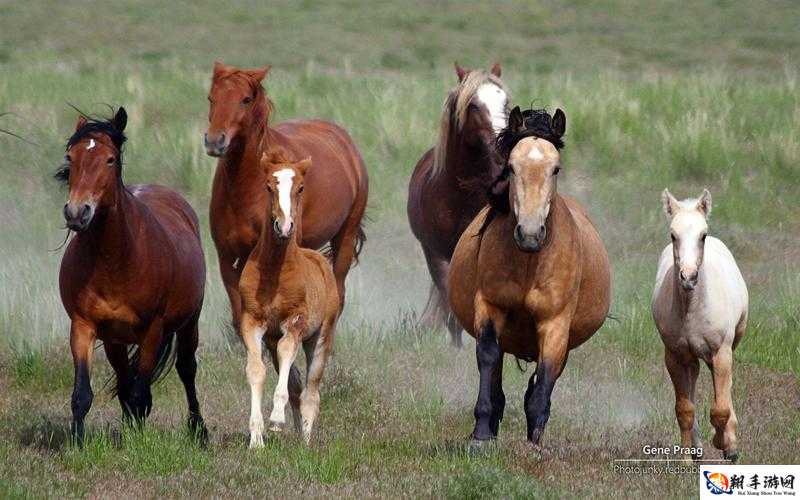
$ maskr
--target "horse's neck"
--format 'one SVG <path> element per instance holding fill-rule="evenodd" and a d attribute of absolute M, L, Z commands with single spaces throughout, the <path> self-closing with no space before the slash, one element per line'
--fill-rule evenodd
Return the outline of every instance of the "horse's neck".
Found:
<path fill-rule="evenodd" d="M 449 180 L 457 182 L 477 178 L 486 175 L 488 159 L 479 155 L 475 155 L 462 139 L 458 137 L 452 137 L 449 143 L 446 164 L 442 175 Z"/>
<path fill-rule="evenodd" d="M 299 248 L 297 242 L 297 230 L 293 233 L 289 240 L 285 242 L 278 239 L 273 230 L 268 217 L 262 227 L 262 231 L 256 248 L 254 252 L 262 276 L 266 274 L 269 288 L 277 287 L 278 282 L 282 270 L 293 265 L 299 257 Z"/>
<path fill-rule="evenodd" d="M 231 151 L 219 162 L 227 190 L 231 192 L 231 200 L 250 200 L 249 192 L 253 189 L 261 189 L 260 183 L 252 182 L 260 177 L 260 164 L 262 153 L 268 149 L 268 142 L 269 130 L 265 123 L 263 127 L 253 127 L 253 131 L 243 139 L 242 144 Z"/>
<path fill-rule="evenodd" d="M 142 205 L 120 184 L 116 198 L 115 203 L 97 213 L 87 232 L 81 235 L 99 260 L 116 268 L 120 268 L 131 263 L 134 251 L 137 247 L 136 229 L 142 216 Z"/>
<path fill-rule="evenodd" d="M 698 271 L 698 278 L 694 289 L 690 290 L 685 290 L 681 285 L 679 277 L 679 271 L 677 267 L 673 265 L 673 271 L 672 276 L 674 295 L 675 298 L 673 307 L 675 311 L 681 318 L 685 318 L 690 314 L 702 310 L 704 307 L 705 297 L 707 292 L 705 272 L 703 264 Z"/>

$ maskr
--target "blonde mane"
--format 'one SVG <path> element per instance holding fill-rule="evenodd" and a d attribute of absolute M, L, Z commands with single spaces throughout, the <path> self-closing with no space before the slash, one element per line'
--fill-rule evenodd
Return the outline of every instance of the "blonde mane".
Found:
<path fill-rule="evenodd" d="M 470 102 L 478 90 L 483 84 L 490 83 L 496 85 L 508 95 L 508 91 L 500 78 L 484 70 L 472 70 L 458 86 L 451 90 L 444 104 L 440 121 L 438 142 L 434 148 L 434 155 L 433 166 L 430 172 L 431 179 L 437 177 L 446 167 L 448 144 L 451 133 L 451 128 L 455 125 L 455 132 L 459 134 L 466 120 Z"/>

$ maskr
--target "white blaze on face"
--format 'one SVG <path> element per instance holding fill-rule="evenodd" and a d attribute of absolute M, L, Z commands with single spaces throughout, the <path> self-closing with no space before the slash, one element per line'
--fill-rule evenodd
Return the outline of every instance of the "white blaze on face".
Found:
<path fill-rule="evenodd" d="M 90 150 L 94 148 L 96 145 L 95 141 L 94 139 L 90 139 L 90 141 L 86 148 L 86 150 Z"/>
<path fill-rule="evenodd" d="M 284 234 L 288 232 L 292 224 L 291 209 L 291 194 L 293 182 L 293 177 L 296 175 L 292 169 L 288 168 L 277 171 L 273 175 L 277 180 L 277 186 L 279 201 L 279 205 L 283 213 L 283 223 L 281 227 L 281 230 Z"/>
<path fill-rule="evenodd" d="M 491 123 L 496 134 L 507 126 L 508 117 L 506 112 L 507 104 L 507 95 L 501 88 L 494 84 L 490 83 L 485 83 L 479 87 L 476 93 L 477 99 L 483 103 L 489 112 Z"/>

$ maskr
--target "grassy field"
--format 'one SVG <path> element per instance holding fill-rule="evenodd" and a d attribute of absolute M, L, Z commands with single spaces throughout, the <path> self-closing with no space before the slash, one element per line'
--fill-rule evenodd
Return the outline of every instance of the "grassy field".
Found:
<path fill-rule="evenodd" d="M 669 238 L 658 195 L 665 186 L 680 197 L 695 196 L 707 186 L 715 199 L 710 231 L 731 246 L 751 290 L 749 330 L 736 353 L 733 400 L 740 420 L 739 437 L 743 463 L 799 463 L 800 450 L 800 209 L 800 6 L 793 2 L 699 1 L 689 7 L 678 1 L 472 2 L 237 2 L 12 2 L 0 0 L 0 112 L 0 127 L 22 135 L 33 144 L 0 135 L 0 496 L 385 496 L 486 497 L 643 495 L 656 490 L 677 498 L 697 493 L 694 474 L 637 475 L 616 472 L 614 459 L 641 458 L 642 445 L 670 445 L 678 442 L 671 385 L 663 365 L 663 348 L 650 318 L 649 303 L 657 257 Z M 471 67 L 500 61 L 515 104 L 562 107 L 567 113 L 567 145 L 560 189 L 586 203 L 608 247 L 614 270 L 614 316 L 587 345 L 573 353 L 557 389 L 542 452 L 525 445 L 522 399 L 528 376 L 506 359 L 507 414 L 497 445 L 479 455 L 466 450 L 478 380 L 471 340 L 461 353 L 448 348 L 445 332 L 421 332 L 413 326 L 429 288 L 424 262 L 404 217 L 407 180 L 417 159 L 433 142 L 444 93 L 456 82 L 451 66 L 454 60 Z M 333 119 L 350 130 L 370 169 L 369 238 L 362 263 L 349 276 L 346 314 L 340 323 L 334 360 L 325 376 L 319 435 L 307 449 L 295 435 L 270 436 L 264 451 L 246 449 L 249 403 L 242 348 L 225 333 L 229 314 L 207 225 L 210 181 L 216 163 L 201 148 L 213 59 L 244 66 L 274 64 L 265 86 L 278 107 L 273 120 L 311 116 Z M 68 323 L 56 291 L 65 191 L 51 179 L 76 118 L 68 103 L 103 114 L 106 104 L 125 105 L 130 116 L 124 180 L 161 183 L 180 189 L 195 206 L 202 221 L 209 275 L 201 332 L 199 396 L 212 435 L 209 448 L 199 448 L 181 432 L 185 412 L 183 392 L 174 374 L 154 390 L 155 409 L 144 431 L 122 428 L 117 403 L 99 389 L 111 371 L 99 351 L 94 378 L 96 399 L 87 421 L 90 439 L 82 451 L 67 442 L 72 371 L 67 341 Z M 720 458 L 710 443 L 710 376 L 701 374 L 700 423 L 709 458 Z"/>

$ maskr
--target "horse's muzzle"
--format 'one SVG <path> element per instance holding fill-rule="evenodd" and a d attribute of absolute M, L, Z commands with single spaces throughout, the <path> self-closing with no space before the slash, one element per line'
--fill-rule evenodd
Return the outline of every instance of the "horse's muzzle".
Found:
<path fill-rule="evenodd" d="M 87 204 L 74 204 L 66 203 L 63 212 L 67 227 L 69 229 L 76 232 L 84 231 L 89 226 L 94 214 L 94 206 Z"/>
<path fill-rule="evenodd" d="M 527 234 L 519 223 L 515 228 L 514 233 L 514 239 L 519 249 L 525 252 L 536 252 L 540 250 L 545 240 L 547 231 L 545 226 L 541 225 L 537 231 L 533 234 Z"/>
<path fill-rule="evenodd" d="M 214 157 L 220 157 L 224 155 L 228 148 L 229 142 L 224 132 L 218 135 L 209 135 L 207 132 L 204 136 L 204 144 L 208 155 Z"/>

